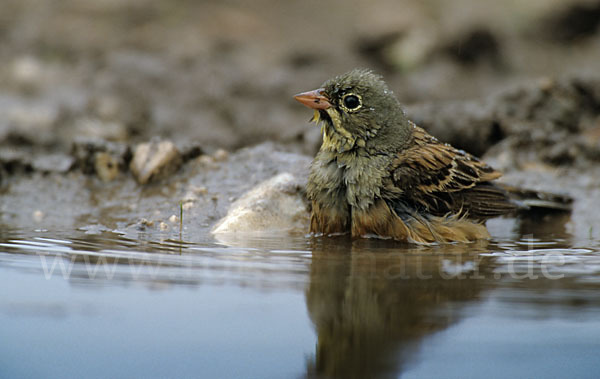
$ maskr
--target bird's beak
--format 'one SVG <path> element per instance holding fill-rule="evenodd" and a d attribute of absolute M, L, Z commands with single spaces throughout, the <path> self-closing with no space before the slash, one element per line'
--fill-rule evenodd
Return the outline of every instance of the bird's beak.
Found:
<path fill-rule="evenodd" d="M 326 96 L 323 95 L 324 91 L 323 87 L 318 89 L 298 94 L 294 96 L 295 99 L 304 105 L 312 109 L 319 110 L 324 110 L 330 108 L 331 104 Z"/>

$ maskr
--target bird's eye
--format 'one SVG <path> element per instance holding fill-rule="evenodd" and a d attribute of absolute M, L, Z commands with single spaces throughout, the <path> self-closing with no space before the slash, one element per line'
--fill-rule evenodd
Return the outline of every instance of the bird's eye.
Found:
<path fill-rule="evenodd" d="M 349 94 L 343 97 L 343 106 L 349 110 L 354 110 L 358 109 L 361 105 L 361 101 L 359 97 L 353 94 Z"/>

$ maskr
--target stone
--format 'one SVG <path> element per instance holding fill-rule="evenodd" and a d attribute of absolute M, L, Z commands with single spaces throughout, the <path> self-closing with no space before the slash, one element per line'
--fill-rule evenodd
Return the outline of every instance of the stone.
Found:
<path fill-rule="evenodd" d="M 280 233 L 284 232 L 293 233 L 306 233 L 308 229 L 309 215 L 305 198 L 303 194 L 303 181 L 288 173 L 281 173 L 257 185 L 233 203 L 232 203 L 226 216 L 217 223 L 211 232 L 217 235 L 235 233 L 251 234 Z"/>
<path fill-rule="evenodd" d="M 32 167 L 35 171 L 44 172 L 48 172 L 65 173 L 69 171 L 73 167 L 75 163 L 75 159 L 71 156 L 66 154 L 58 153 L 51 154 L 43 154 L 35 157 L 32 161 Z"/>
<path fill-rule="evenodd" d="M 119 160 L 106 152 L 95 152 L 94 165 L 95 171 L 98 176 L 102 181 L 107 182 L 114 180 L 118 176 L 119 172 Z"/>
<path fill-rule="evenodd" d="M 171 141 L 156 141 L 154 140 L 149 142 L 140 144 L 136 146 L 130 166 L 131 171 L 138 183 L 145 184 L 152 181 L 156 181 L 167 177 L 177 171 L 182 164 L 182 158 L 179 151 Z"/>

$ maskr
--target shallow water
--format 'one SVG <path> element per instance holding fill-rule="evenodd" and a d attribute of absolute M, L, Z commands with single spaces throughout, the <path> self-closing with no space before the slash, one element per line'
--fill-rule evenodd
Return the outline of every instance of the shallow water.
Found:
<path fill-rule="evenodd" d="M 320 239 L 274 236 L 218 241 L 208 236 L 158 242 L 127 238 L 118 233 L 104 232 L 96 234 L 37 231 L 0 231 L 0 378 L 35 377 L 145 377 L 266 378 L 331 377 L 440 377 L 444 378 L 487 377 L 596 377 L 600 367 L 600 244 L 595 240 L 573 240 L 567 233 L 529 231 L 526 223 L 501 223 L 489 226 L 497 237 L 489 242 L 423 247 L 405 245 L 383 240 L 350 240 L 344 237 Z"/>

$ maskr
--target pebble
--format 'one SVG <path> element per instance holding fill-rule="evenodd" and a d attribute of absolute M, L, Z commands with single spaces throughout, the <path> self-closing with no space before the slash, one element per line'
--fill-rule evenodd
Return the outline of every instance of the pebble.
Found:
<path fill-rule="evenodd" d="M 34 222 L 39 223 L 42 221 L 45 215 L 43 211 L 39 210 L 35 210 L 32 215 Z"/>
<path fill-rule="evenodd" d="M 227 160 L 229 156 L 229 154 L 226 150 L 222 149 L 218 149 L 213 155 L 214 160 L 218 162 Z"/>
<path fill-rule="evenodd" d="M 241 197 L 231 205 L 226 216 L 217 223 L 212 232 L 218 234 L 251 233 L 249 234 L 276 232 L 306 232 L 307 230 L 309 216 L 304 198 L 301 193 L 300 181 L 289 173 L 281 173 L 259 184 Z"/>
<path fill-rule="evenodd" d="M 218 167 L 218 165 L 217 165 L 214 157 L 207 155 L 202 155 L 197 158 L 197 159 L 199 163 L 203 166 L 214 169 Z"/>
<path fill-rule="evenodd" d="M 130 164 L 130 168 L 138 183 L 144 184 L 166 178 L 178 170 L 182 164 L 182 157 L 175 145 L 170 141 L 156 141 L 154 140 L 149 142 L 140 144 L 136 146 L 132 160 Z"/>
<path fill-rule="evenodd" d="M 94 159 L 94 167 L 97 175 L 102 181 L 107 182 L 114 180 L 118 176 L 119 172 L 119 162 L 116 158 L 105 152 L 96 152 Z"/>
<path fill-rule="evenodd" d="M 37 171 L 44 172 L 66 173 L 74 166 L 75 160 L 72 156 L 60 153 L 56 153 L 52 154 L 45 154 L 35 157 L 32 161 L 32 168 Z"/>
<path fill-rule="evenodd" d="M 139 225 L 146 227 L 150 227 L 154 226 L 154 221 L 143 218 L 139 220 Z"/>
<path fill-rule="evenodd" d="M 192 209 L 194 206 L 195 205 L 194 202 L 190 201 L 186 202 L 184 202 L 182 208 L 183 206 L 183 210 L 186 211 Z"/>

